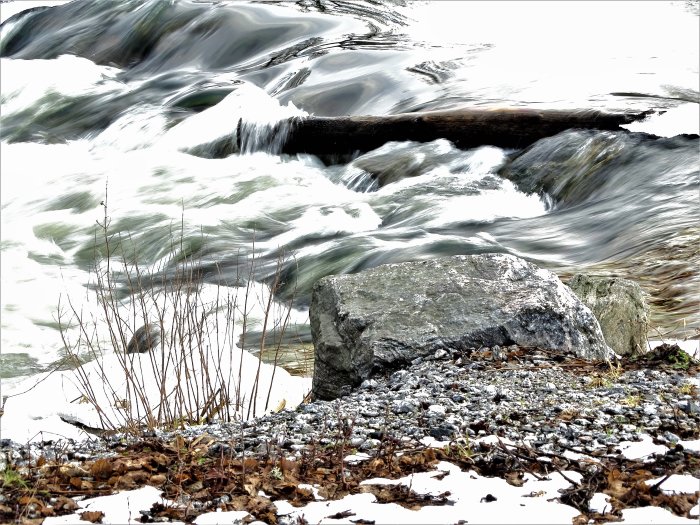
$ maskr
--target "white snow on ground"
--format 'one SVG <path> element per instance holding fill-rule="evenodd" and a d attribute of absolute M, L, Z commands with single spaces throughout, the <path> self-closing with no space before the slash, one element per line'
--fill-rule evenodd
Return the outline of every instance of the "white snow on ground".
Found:
<path fill-rule="evenodd" d="M 696 505 L 689 511 L 689 517 L 697 519 L 700 515 L 700 504 Z"/>
<path fill-rule="evenodd" d="M 370 479 L 363 484 L 402 484 L 421 494 L 441 494 L 449 490 L 452 505 L 438 506 L 427 505 L 418 510 L 410 510 L 393 503 L 385 504 L 377 503 L 375 496 L 369 493 L 350 495 L 335 501 L 317 501 L 300 508 L 293 507 L 286 501 L 275 502 L 279 512 L 286 514 L 285 521 L 293 524 L 297 518 L 302 516 L 310 523 L 347 523 L 362 518 L 380 523 L 394 523 L 439 524 L 453 522 L 456 518 L 479 523 L 510 523 L 516 517 L 518 523 L 569 523 L 578 513 L 577 509 L 548 500 L 559 496 L 558 489 L 565 488 L 570 485 L 560 475 L 554 475 L 549 480 L 539 481 L 528 475 L 523 487 L 513 487 L 500 478 L 484 478 L 471 471 L 464 472 L 448 462 L 440 462 L 434 471 L 407 476 L 398 480 Z M 151 487 L 123 492 L 115 495 L 88 499 L 78 503 L 83 509 L 71 515 L 45 519 L 44 525 L 72 524 L 80 522 L 80 514 L 86 510 L 100 510 L 105 513 L 102 523 L 135 523 L 135 518 L 140 516 L 140 510 L 148 511 L 153 503 L 173 504 L 162 499 L 158 490 Z M 237 523 L 246 516 L 247 512 L 213 512 L 198 516 L 196 525 L 209 525 Z M 330 519 L 326 516 L 352 509 L 354 515 L 341 519 Z M 448 473 L 442 480 L 434 479 L 434 475 Z M 497 499 L 489 502 L 483 499 L 489 494 Z M 574 478 L 576 473 L 566 473 Z"/>
<path fill-rule="evenodd" d="M 245 511 L 230 511 L 226 512 L 212 512 L 198 516 L 193 522 L 197 525 L 226 525 L 239 522 L 248 516 L 250 514 Z"/>
<path fill-rule="evenodd" d="M 664 454 L 670 449 L 664 445 L 657 445 L 653 443 L 653 439 L 650 435 L 642 434 L 640 441 L 621 441 L 618 446 L 624 456 L 628 459 L 642 459 L 653 454 Z M 677 443 L 689 450 L 700 451 L 700 439 L 694 440 L 681 440 Z"/>
<path fill-rule="evenodd" d="M 162 498 L 160 490 L 150 486 L 146 486 L 139 489 L 121 492 L 113 495 L 87 499 L 77 502 L 82 509 L 73 514 L 56 517 L 49 517 L 44 520 L 43 525 L 71 525 L 88 522 L 80 520 L 80 514 L 86 511 L 100 511 L 104 513 L 102 524 L 125 524 L 140 523 L 141 510 L 147 511 L 151 508 L 152 504 L 157 502 L 167 505 L 172 503 Z"/>
<path fill-rule="evenodd" d="M 617 523 L 627 523 L 636 525 L 653 524 L 673 525 L 677 524 L 684 525 L 698 525 L 697 519 L 690 519 L 679 517 L 667 510 L 657 507 L 644 507 L 642 508 L 636 508 L 626 509 L 622 511 L 623 520 Z"/>
<path fill-rule="evenodd" d="M 691 493 L 700 490 L 700 480 L 690 475 L 683 475 L 673 474 L 661 484 L 659 488 L 665 493 L 671 494 L 676 493 Z M 665 476 L 654 479 L 645 481 L 648 486 L 653 486 L 663 480 Z"/>
<path fill-rule="evenodd" d="M 697 439 L 693 440 L 683 440 L 679 441 L 679 444 L 683 446 L 686 449 L 692 450 L 698 452 L 700 452 L 700 439 Z"/>
<path fill-rule="evenodd" d="M 624 456 L 628 459 L 639 459 L 656 454 L 664 454 L 669 450 L 667 446 L 654 444 L 651 436 L 645 434 L 641 436 L 641 441 L 621 441 L 618 446 Z"/>
<path fill-rule="evenodd" d="M 592 512 L 597 512 L 601 514 L 611 510 L 612 506 L 608 501 L 609 495 L 602 493 L 595 493 L 592 497 L 589 503 L 589 507 Z"/>
<path fill-rule="evenodd" d="M 556 502 L 561 490 L 571 485 L 562 475 L 579 482 L 582 476 L 575 472 L 554 473 L 540 479 L 526 473 L 522 487 L 511 486 L 504 479 L 483 477 L 472 471 L 463 471 L 455 465 L 442 461 L 430 472 L 413 474 L 394 480 L 379 478 L 366 480 L 360 485 L 402 485 L 421 495 L 447 495 L 449 505 L 426 505 L 417 510 L 410 510 L 393 503 L 379 503 L 371 492 L 346 496 L 342 499 L 328 501 L 319 496 L 317 486 L 303 485 L 313 490 L 316 500 L 303 507 L 294 507 L 286 500 L 274 501 L 281 523 L 291 524 L 302 518 L 313 524 L 349 524 L 359 519 L 370 520 L 376 523 L 437 524 L 447 523 L 462 519 L 472 523 L 568 523 L 580 513 L 575 508 Z M 110 496 L 90 499 L 78 502 L 83 510 L 102 510 L 106 514 L 103 523 L 134 523 L 133 516 L 138 516 L 140 510 L 149 510 L 154 502 L 173 504 L 162 499 L 157 489 L 149 487 Z M 646 507 L 642 509 L 625 509 L 623 513 L 625 523 L 656 523 L 689 524 L 697 521 L 678 517 L 663 509 Z M 628 458 L 644 458 L 656 453 L 665 453 L 669 448 L 653 444 L 651 436 L 643 435 L 641 442 L 622 442 L 620 446 Z M 692 493 L 699 489 L 700 480 L 688 475 L 672 475 L 660 486 L 665 492 Z M 196 525 L 240 524 L 248 512 L 219 512 L 204 513 L 195 520 Z M 595 493 L 590 502 L 591 509 L 602 513 L 611 508 L 607 494 Z M 78 523 L 81 510 L 73 515 L 46 519 L 45 525 Z M 506 439 L 499 440 L 496 436 L 487 436 L 474 440 L 492 444 L 500 442 L 507 446 L 512 444 Z M 364 455 L 356 454 L 344 458 L 348 462 L 359 462 L 367 459 Z M 353 512 L 344 518 L 330 518 L 346 511 Z M 650 485 L 660 482 L 662 477 L 645 482 Z M 447 443 L 435 441 L 430 445 L 440 447 Z M 127 510 L 131 512 L 132 522 L 128 522 Z M 695 443 L 687 441 L 684 445 Z"/>
<path fill-rule="evenodd" d="M 568 523 L 580 513 L 574 508 L 554 501 L 560 496 L 560 491 L 571 484 L 556 472 L 541 481 L 528 474 L 522 487 L 511 486 L 504 479 L 483 477 L 472 471 L 464 471 L 449 462 L 439 462 L 433 471 L 409 475 L 395 480 L 379 478 L 364 481 L 361 485 L 404 485 L 418 494 L 440 495 L 448 493 L 449 505 L 426 505 L 417 510 L 410 510 L 393 503 L 378 503 L 375 496 L 369 492 L 351 495 L 332 501 L 318 500 L 298 508 L 283 500 L 275 502 L 281 522 L 291 524 L 302 517 L 312 524 L 350 524 L 358 519 L 371 520 L 376 523 L 435 524 L 451 523 L 461 519 L 471 523 L 517 523 L 521 524 Z M 140 516 L 140 512 L 149 510 L 153 502 L 174 505 L 160 496 L 160 491 L 150 486 L 109 496 L 87 499 L 79 502 L 81 510 L 71 515 L 45 519 L 44 525 L 56 525 L 80 523 L 80 513 L 88 510 L 105 512 L 103 523 L 136 523 L 135 518 Z M 647 507 L 636 509 L 625 509 L 623 514 L 625 523 L 690 524 L 697 521 L 676 516 L 662 508 Z M 245 511 L 233 512 L 218 512 L 205 513 L 195 520 L 196 525 L 218 525 L 239 523 L 249 514 Z M 667 482 L 675 491 L 692 492 L 698 489 L 698 480 L 690 476 L 672 476 Z M 601 512 L 610 507 L 605 494 L 597 493 L 591 499 L 591 507 Z M 580 474 L 566 471 L 565 475 L 575 481 L 580 479 Z M 345 511 L 353 512 L 345 518 L 329 518 Z M 495 497 L 493 501 L 487 501 L 487 495 Z"/>
<path fill-rule="evenodd" d="M 671 340 L 667 341 L 655 340 L 650 340 L 648 343 L 650 348 L 655 348 L 663 343 L 674 344 L 678 345 L 680 348 L 696 359 L 700 359 L 700 339 L 689 339 L 687 340 Z"/>

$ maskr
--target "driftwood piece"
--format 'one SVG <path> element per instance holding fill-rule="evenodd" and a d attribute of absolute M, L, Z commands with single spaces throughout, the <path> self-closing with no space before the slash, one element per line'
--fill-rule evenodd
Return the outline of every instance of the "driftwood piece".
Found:
<path fill-rule="evenodd" d="M 515 109 L 476 109 L 402 114 L 387 116 L 311 117 L 293 118 L 281 125 L 277 129 L 288 128 L 286 136 L 282 137 L 281 152 L 289 154 L 306 153 L 321 155 L 331 155 L 371 151 L 390 141 L 408 141 L 427 142 L 440 138 L 451 140 L 458 148 L 465 149 L 486 145 L 508 148 L 523 148 L 542 138 L 554 135 L 570 128 L 586 129 L 619 130 L 621 125 L 630 123 L 648 116 L 652 111 L 639 112 L 605 113 L 595 110 L 539 110 L 519 108 Z M 238 144 L 240 149 L 242 123 L 239 122 Z"/>

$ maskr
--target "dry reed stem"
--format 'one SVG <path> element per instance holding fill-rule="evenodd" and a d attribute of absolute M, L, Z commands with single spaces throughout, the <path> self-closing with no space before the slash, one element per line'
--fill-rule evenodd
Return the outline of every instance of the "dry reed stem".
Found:
<path fill-rule="evenodd" d="M 68 359 L 74 366 L 79 389 L 96 411 L 102 428 L 138 434 L 145 428 L 152 430 L 159 427 L 174 428 L 186 423 L 199 423 L 216 418 L 226 421 L 242 416 L 247 396 L 248 400 L 247 418 L 259 415 L 257 403 L 263 354 L 266 350 L 265 335 L 271 325 L 283 334 L 290 320 L 293 299 L 286 302 L 278 319 L 272 320 L 273 297 L 279 289 L 284 257 L 280 255 L 264 307 L 263 334 L 251 392 L 243 392 L 244 340 L 248 329 L 253 279 L 257 263 L 254 238 L 241 313 L 238 295 L 222 284 L 217 285 L 215 299 L 208 304 L 203 296 L 201 279 L 198 271 L 201 261 L 186 253 L 184 245 L 184 217 L 181 223 L 179 264 L 174 255 L 154 271 L 146 271 L 140 266 L 134 249 L 131 263 L 126 257 L 122 236 L 111 234 L 105 194 L 103 222 L 99 222 L 95 237 L 94 285 L 93 292 L 101 318 L 87 317 L 67 298 L 70 318 L 67 323 L 59 301 L 58 319 L 62 339 Z M 129 341 L 141 326 L 146 326 L 147 355 L 126 352 Z M 237 377 L 228 369 L 222 369 L 221 363 L 234 363 L 235 322 L 241 323 L 241 350 Z M 115 258 L 112 246 L 116 241 L 121 248 L 122 279 L 128 288 L 128 298 L 120 298 L 119 275 L 112 265 Z M 103 361 L 105 354 L 114 351 L 120 371 L 106 370 Z M 274 365 L 264 409 L 268 410 L 280 347 L 276 344 Z M 81 353 L 96 364 L 98 378 L 91 377 L 82 364 Z M 118 410 L 108 410 L 95 388 L 95 380 L 101 384 L 102 393 Z M 155 345 L 149 326 L 159 329 L 160 337 Z M 149 387 L 157 384 L 157 399 L 149 398 Z M 100 340 L 98 326 L 106 328 L 107 342 Z M 104 258 L 98 257 L 98 239 L 104 243 Z M 167 267 L 175 262 L 175 274 L 168 277 Z M 71 327 L 77 327 L 76 340 L 71 340 Z M 116 385 L 124 381 L 123 395 Z"/>

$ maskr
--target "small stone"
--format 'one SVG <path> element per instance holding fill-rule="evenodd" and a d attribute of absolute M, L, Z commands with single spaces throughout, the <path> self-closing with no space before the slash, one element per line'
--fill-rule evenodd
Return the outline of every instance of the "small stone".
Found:
<path fill-rule="evenodd" d="M 361 383 L 360 388 L 363 389 L 375 389 L 377 386 L 377 381 L 373 379 L 366 379 Z"/>
<path fill-rule="evenodd" d="M 643 413 L 646 415 L 652 416 L 656 415 L 657 411 L 657 407 L 651 404 L 645 404 L 643 408 Z"/>
<path fill-rule="evenodd" d="M 395 414 L 410 413 L 414 411 L 416 407 L 411 403 L 407 401 L 399 401 L 394 403 L 392 410 Z"/>
<path fill-rule="evenodd" d="M 360 446 L 364 443 L 365 439 L 360 437 L 355 437 L 354 439 L 353 437 L 350 441 L 351 446 L 355 447 L 359 447 Z"/>
<path fill-rule="evenodd" d="M 677 407 L 688 414 L 695 414 L 700 413 L 700 407 L 697 403 L 692 400 L 683 400 L 676 403 Z"/>
<path fill-rule="evenodd" d="M 505 361 L 507 358 L 506 352 L 498 345 L 494 345 L 491 350 L 491 359 L 494 361 Z"/>
<path fill-rule="evenodd" d="M 160 327 L 154 324 L 147 323 L 140 327 L 133 335 L 127 346 L 126 351 L 127 354 L 136 353 L 147 353 L 159 346 L 161 338 L 161 331 Z"/>
<path fill-rule="evenodd" d="M 675 434 L 671 432 L 666 432 L 662 435 L 666 441 L 670 443 L 677 443 L 680 441 L 680 437 Z"/>
<path fill-rule="evenodd" d="M 606 406 L 602 411 L 606 414 L 614 415 L 618 415 L 623 413 L 623 409 L 620 407 L 612 405 L 608 406 Z"/>
<path fill-rule="evenodd" d="M 646 422 L 646 427 L 650 429 L 654 429 L 659 427 L 660 425 L 661 427 L 661 421 L 659 417 L 655 416 Z"/>
<path fill-rule="evenodd" d="M 430 405 L 428 408 L 428 415 L 431 416 L 444 416 L 446 412 L 446 408 L 441 405 L 435 404 L 434 405 Z"/>
<path fill-rule="evenodd" d="M 450 440 L 455 430 L 451 425 L 440 425 L 430 429 L 428 434 L 435 439 L 441 441 Z"/>
<path fill-rule="evenodd" d="M 435 352 L 434 357 L 436 359 L 442 359 L 448 355 L 448 354 L 447 350 L 440 348 L 442 349 L 439 349 Z"/>
<path fill-rule="evenodd" d="M 379 446 L 380 442 L 379 440 L 375 439 L 368 439 L 360 445 L 359 450 L 362 451 L 366 451 L 375 449 Z"/>

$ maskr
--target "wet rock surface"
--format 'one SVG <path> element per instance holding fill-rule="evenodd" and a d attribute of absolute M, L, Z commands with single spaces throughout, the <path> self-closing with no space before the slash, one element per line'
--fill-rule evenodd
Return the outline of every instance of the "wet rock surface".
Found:
<path fill-rule="evenodd" d="M 613 353 L 606 344 L 597 321 L 589 309 L 552 273 L 515 256 L 504 254 L 481 254 L 384 265 L 355 274 L 325 277 L 314 285 L 310 310 L 310 320 L 315 349 L 313 394 L 322 399 L 334 399 L 376 373 L 398 368 L 416 359 L 449 348 L 463 350 L 473 347 L 516 344 L 572 352 L 585 359 L 606 359 Z"/>
<path fill-rule="evenodd" d="M 581 274 L 577 274 L 569 281 L 568 285 L 574 292 L 591 310 L 598 320 L 607 344 L 619 355 L 640 354 L 646 350 L 646 339 L 649 323 L 649 309 L 640 286 L 631 280 L 612 277 L 598 277 Z"/>

